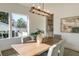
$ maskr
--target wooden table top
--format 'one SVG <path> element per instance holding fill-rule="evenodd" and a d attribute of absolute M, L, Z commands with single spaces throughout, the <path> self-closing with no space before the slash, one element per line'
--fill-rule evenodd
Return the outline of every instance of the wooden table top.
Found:
<path fill-rule="evenodd" d="M 48 50 L 50 46 L 58 42 L 60 40 L 55 40 L 51 38 L 44 38 L 41 44 L 38 45 L 36 42 L 29 43 L 21 44 L 17 44 L 11 45 L 14 50 L 16 50 L 17 53 L 22 56 L 30 56 L 39 55 L 44 52 Z"/>
<path fill-rule="evenodd" d="M 48 50 L 50 46 L 51 45 L 48 45 L 43 43 L 39 44 L 35 43 L 27 43 L 25 44 L 18 44 L 12 45 L 12 47 L 15 51 L 16 50 L 17 53 L 22 56 L 31 56 L 38 55 Z"/>

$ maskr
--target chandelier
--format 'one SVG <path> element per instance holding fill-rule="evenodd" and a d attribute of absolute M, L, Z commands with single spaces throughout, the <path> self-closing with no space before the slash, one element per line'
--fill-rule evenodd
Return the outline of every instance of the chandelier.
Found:
<path fill-rule="evenodd" d="M 40 6 L 36 7 L 35 5 L 32 6 L 30 12 L 32 12 L 32 13 L 44 16 L 50 16 L 52 14 L 49 12 L 45 10 L 47 9 L 44 9 L 44 4 L 43 2 L 42 7 L 41 9 Z"/>

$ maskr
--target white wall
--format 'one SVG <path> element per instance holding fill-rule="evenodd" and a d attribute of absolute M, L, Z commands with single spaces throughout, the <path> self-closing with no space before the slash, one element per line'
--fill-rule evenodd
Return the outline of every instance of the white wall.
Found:
<path fill-rule="evenodd" d="M 75 50 L 79 51 L 79 34 L 77 33 L 64 33 L 60 32 L 60 24 L 61 18 L 65 17 L 78 16 L 79 16 L 79 4 L 70 4 L 66 3 L 68 4 L 50 4 L 48 5 L 47 3 L 46 8 L 50 10 L 54 13 L 54 34 L 62 34 L 63 38 L 65 41 L 65 47 Z"/>
<path fill-rule="evenodd" d="M 30 23 L 30 32 L 35 32 L 38 27 L 40 30 L 44 30 L 45 32 L 46 27 L 45 29 L 46 26 L 45 21 L 46 23 L 45 18 L 46 17 L 34 14 L 30 14 L 29 20 L 30 19 L 31 20 Z"/>

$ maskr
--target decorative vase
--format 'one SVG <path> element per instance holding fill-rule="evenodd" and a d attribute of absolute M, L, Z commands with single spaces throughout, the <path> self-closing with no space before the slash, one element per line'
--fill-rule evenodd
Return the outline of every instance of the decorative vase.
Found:
<path fill-rule="evenodd" d="M 36 40 L 37 38 L 37 44 L 43 43 L 42 42 L 44 35 L 45 34 L 41 33 L 39 35 L 38 33 Z"/>

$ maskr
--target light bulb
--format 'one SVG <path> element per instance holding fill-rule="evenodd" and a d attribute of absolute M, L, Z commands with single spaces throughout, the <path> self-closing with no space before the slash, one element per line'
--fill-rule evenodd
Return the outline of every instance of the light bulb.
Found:
<path fill-rule="evenodd" d="M 40 6 L 36 7 L 39 9 L 40 9 Z"/>
<path fill-rule="evenodd" d="M 46 11 L 46 9 L 43 10 Z"/>
<path fill-rule="evenodd" d="M 49 12 L 48 9 L 47 12 Z"/>

